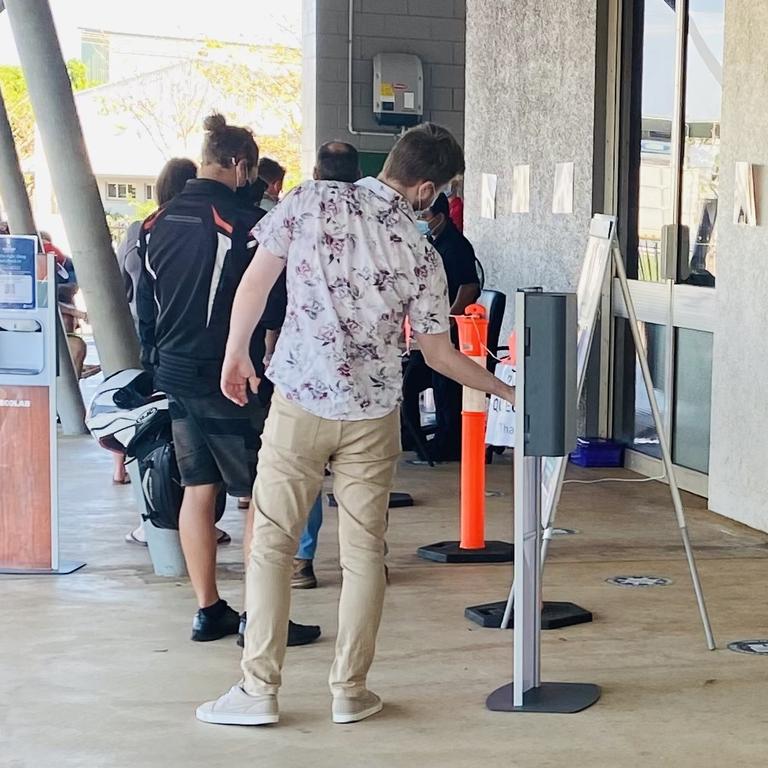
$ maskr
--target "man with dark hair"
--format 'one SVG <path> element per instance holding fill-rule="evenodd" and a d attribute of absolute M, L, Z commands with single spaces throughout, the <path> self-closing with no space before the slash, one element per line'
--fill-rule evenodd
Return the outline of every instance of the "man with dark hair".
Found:
<path fill-rule="evenodd" d="M 323 180 L 353 183 L 359 180 L 361 175 L 358 152 L 354 146 L 345 142 L 334 141 L 323 144 L 319 149 L 313 176 L 314 180 Z"/>
<path fill-rule="evenodd" d="M 396 144 L 379 178 L 364 178 L 355 184 L 309 181 L 292 190 L 275 213 L 264 218 L 252 232 L 260 247 L 239 286 L 233 308 L 221 383 L 223 394 L 244 406 L 260 380 L 248 353 L 249 339 L 266 306 L 269 288 L 286 270 L 289 312 L 267 374 L 276 386 L 273 402 L 265 427 L 254 494 L 255 518 L 246 594 L 249 614 L 242 665 L 243 679 L 220 698 L 198 707 L 198 719 L 217 724 L 260 725 L 279 721 L 277 698 L 285 652 L 293 556 L 308 510 L 323 483 L 325 466 L 330 463 L 338 508 L 340 559 L 343 572 L 335 659 L 330 678 L 333 723 L 352 723 L 380 712 L 382 700 L 367 689 L 366 680 L 373 657 L 384 597 L 386 533 L 389 494 L 400 450 L 399 412 L 402 384 L 399 343 L 406 313 L 429 365 L 469 386 L 512 401 L 515 391 L 455 349 L 450 341 L 446 281 L 440 258 L 416 227 L 416 211 L 425 211 L 445 185 L 465 168 L 462 148 L 445 128 L 427 124 L 405 133 Z"/>
<path fill-rule="evenodd" d="M 286 173 L 286 169 L 278 163 L 270 158 L 264 157 L 258 162 L 258 176 L 266 185 L 260 205 L 263 210 L 269 212 L 279 201 Z"/>
<path fill-rule="evenodd" d="M 417 429 L 420 421 L 419 404 L 419 393 L 430 387 L 434 392 L 436 415 L 436 429 L 432 440 L 425 446 L 430 456 L 420 456 L 422 460 L 432 460 L 438 462 L 459 460 L 461 456 L 461 409 L 462 389 L 455 381 L 431 369 L 426 363 L 420 351 L 414 349 L 410 356 L 403 396 L 405 416 Z M 468 305 L 474 303 L 480 296 L 480 283 L 477 270 L 475 253 L 471 244 L 451 220 L 448 197 L 444 194 L 440 194 L 429 210 L 420 217 L 427 227 L 428 238 L 440 255 L 446 275 L 451 316 L 462 315 Z M 458 341 L 455 327 L 451 332 L 454 343 Z M 411 436 L 404 434 L 405 439 Z"/>
<path fill-rule="evenodd" d="M 219 595 L 216 578 L 215 502 L 222 484 L 233 497 L 250 495 L 266 409 L 256 388 L 241 409 L 222 396 L 218 386 L 235 291 L 254 253 L 249 231 L 255 220 L 245 217 L 236 190 L 255 181 L 259 150 L 249 129 L 228 125 L 222 115 L 211 115 L 204 123 L 206 132 L 198 178 L 187 181 L 182 192 L 143 223 L 139 239 L 139 252 L 143 266 L 137 290 L 137 308 L 144 366 L 153 372 L 155 387 L 168 394 L 174 445 L 184 493 L 179 518 L 179 536 L 199 608 L 193 622 L 192 640 L 205 642 L 238 633 L 241 617 Z M 268 305 L 259 325 L 254 327 L 245 345 L 254 370 L 262 374 L 265 349 L 265 329 L 279 327 L 283 317 Z M 319 634 L 319 628 L 290 624 L 294 644 L 313 641 Z M 251 524 L 246 525 L 244 544 L 247 556 Z"/>

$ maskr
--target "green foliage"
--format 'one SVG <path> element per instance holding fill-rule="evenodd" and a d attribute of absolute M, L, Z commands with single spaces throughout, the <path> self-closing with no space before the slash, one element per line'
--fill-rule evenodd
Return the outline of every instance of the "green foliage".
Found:
<path fill-rule="evenodd" d="M 107 211 L 105 214 L 106 221 L 111 237 L 114 248 L 122 241 L 130 224 L 134 219 L 123 214 Z"/>
<path fill-rule="evenodd" d="M 132 203 L 132 207 L 134 214 L 134 220 L 144 220 L 158 208 L 157 203 L 153 200 L 146 200 L 142 201 L 135 201 Z"/>
<path fill-rule="evenodd" d="M 72 91 L 77 92 L 94 86 L 95 83 L 90 82 L 87 76 L 87 71 L 85 63 L 78 59 L 71 59 L 66 62 L 66 66 L 70 81 L 72 85 Z"/>
<path fill-rule="evenodd" d="M 34 117 L 28 95 L 26 83 L 20 67 L 7 65 L 0 67 L 0 86 L 11 126 L 18 154 L 22 159 L 31 155 L 34 148 Z"/>
<path fill-rule="evenodd" d="M 244 114 L 257 112 L 275 117 L 283 127 L 279 134 L 271 136 L 256 136 L 262 157 L 271 157 L 287 169 L 284 189 L 288 190 L 301 181 L 301 53 L 300 49 L 278 44 L 270 46 L 268 55 L 270 66 L 255 68 L 232 56 L 223 59 L 220 55 L 216 61 L 206 61 L 206 51 L 216 50 L 217 44 L 213 41 L 207 41 L 206 47 L 201 51 L 197 65 L 216 90 L 229 100 L 235 102 Z M 254 46 L 253 51 L 255 61 L 257 52 Z"/>
<path fill-rule="evenodd" d="M 27 85 L 21 67 L 8 65 L 0 66 L 0 87 L 7 111 L 18 153 L 21 159 L 25 159 L 31 155 L 34 149 L 34 132 L 35 120 L 28 94 Z M 85 66 L 81 60 L 72 59 L 67 62 L 67 69 L 74 92 L 90 87 L 86 74 Z"/>

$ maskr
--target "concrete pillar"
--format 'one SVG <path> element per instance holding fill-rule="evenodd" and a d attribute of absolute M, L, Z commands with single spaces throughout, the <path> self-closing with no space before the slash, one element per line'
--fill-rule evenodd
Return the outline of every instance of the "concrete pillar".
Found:
<path fill-rule="evenodd" d="M 0 92 L 0 193 L 7 211 L 10 230 L 12 234 L 35 235 L 37 231 L 19 162 L 4 100 Z M 59 371 L 56 380 L 58 410 L 63 432 L 67 434 L 81 434 L 86 432 L 84 404 L 63 328 L 59 315 L 56 339 Z"/>
<path fill-rule="evenodd" d="M 71 247 L 79 283 L 84 295 L 102 367 L 107 375 L 122 369 L 140 367 L 139 347 L 122 280 L 113 250 L 101 200 L 86 149 L 65 64 L 63 59 L 48 0 L 5 0 L 5 4 L 51 174 L 53 185 Z"/>

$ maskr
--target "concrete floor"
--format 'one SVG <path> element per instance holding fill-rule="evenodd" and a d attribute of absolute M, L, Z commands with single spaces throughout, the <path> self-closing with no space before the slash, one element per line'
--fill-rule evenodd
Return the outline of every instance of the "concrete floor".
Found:
<path fill-rule="evenodd" d="M 110 486 L 110 458 L 87 438 L 62 440 L 62 546 L 65 557 L 87 559 L 88 568 L 68 577 L 2 577 L 2 630 L 0 634 L 0 767 L 5 768 L 153 768 L 231 766 L 299 767 L 458 766 L 617 768 L 668 766 L 764 766 L 768 761 L 768 659 L 721 650 L 731 640 L 768 636 L 768 537 L 707 513 L 702 500 L 686 495 L 688 519 L 720 651 L 707 651 L 665 486 L 656 483 L 567 486 L 558 522 L 581 532 L 555 541 L 545 580 L 546 598 L 573 600 L 595 611 L 595 623 L 543 634 L 544 679 L 596 682 L 604 687 L 601 702 L 581 714 L 560 716 L 490 713 L 483 708 L 486 694 L 511 678 L 511 633 L 482 629 L 463 620 L 464 606 L 506 597 L 510 566 L 446 566 L 419 561 L 416 546 L 456 536 L 457 468 L 401 468 L 397 488 L 411 492 L 420 504 L 391 512 L 391 584 L 371 685 L 388 705 L 382 715 L 355 726 L 332 726 L 325 681 L 332 654 L 339 578 L 333 512 L 327 514 L 317 566 L 321 588 L 294 594 L 294 618 L 324 626 L 321 643 L 288 651 L 279 727 L 263 729 L 221 728 L 195 722 L 195 705 L 223 691 L 238 678 L 238 650 L 231 639 L 200 646 L 187 640 L 194 606 L 188 584 L 153 576 L 145 551 L 122 542 L 133 521 L 131 489 Z M 510 538 L 510 467 L 491 466 L 487 485 L 506 494 L 488 501 L 489 537 Z M 239 546 L 221 549 L 223 595 L 238 604 L 240 595 Z M 672 586 L 643 590 L 620 589 L 604 581 L 617 574 L 651 574 L 673 578 Z M 242 516 L 232 508 L 224 523 L 239 545 Z M 607 474 L 572 470 L 571 477 L 594 477 Z"/>

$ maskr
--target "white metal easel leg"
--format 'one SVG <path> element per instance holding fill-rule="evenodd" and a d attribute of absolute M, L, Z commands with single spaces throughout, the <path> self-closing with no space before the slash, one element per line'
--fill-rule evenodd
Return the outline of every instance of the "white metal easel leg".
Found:
<path fill-rule="evenodd" d="M 655 394 L 634 305 L 630 292 L 624 264 L 619 251 L 614 247 L 613 258 L 623 297 L 650 405 L 657 432 L 665 470 L 667 476 L 677 521 L 686 555 L 707 644 L 710 650 L 714 650 L 716 646 L 704 598 L 697 567 L 691 546 L 679 488 L 677 483 L 669 445 Z"/>

